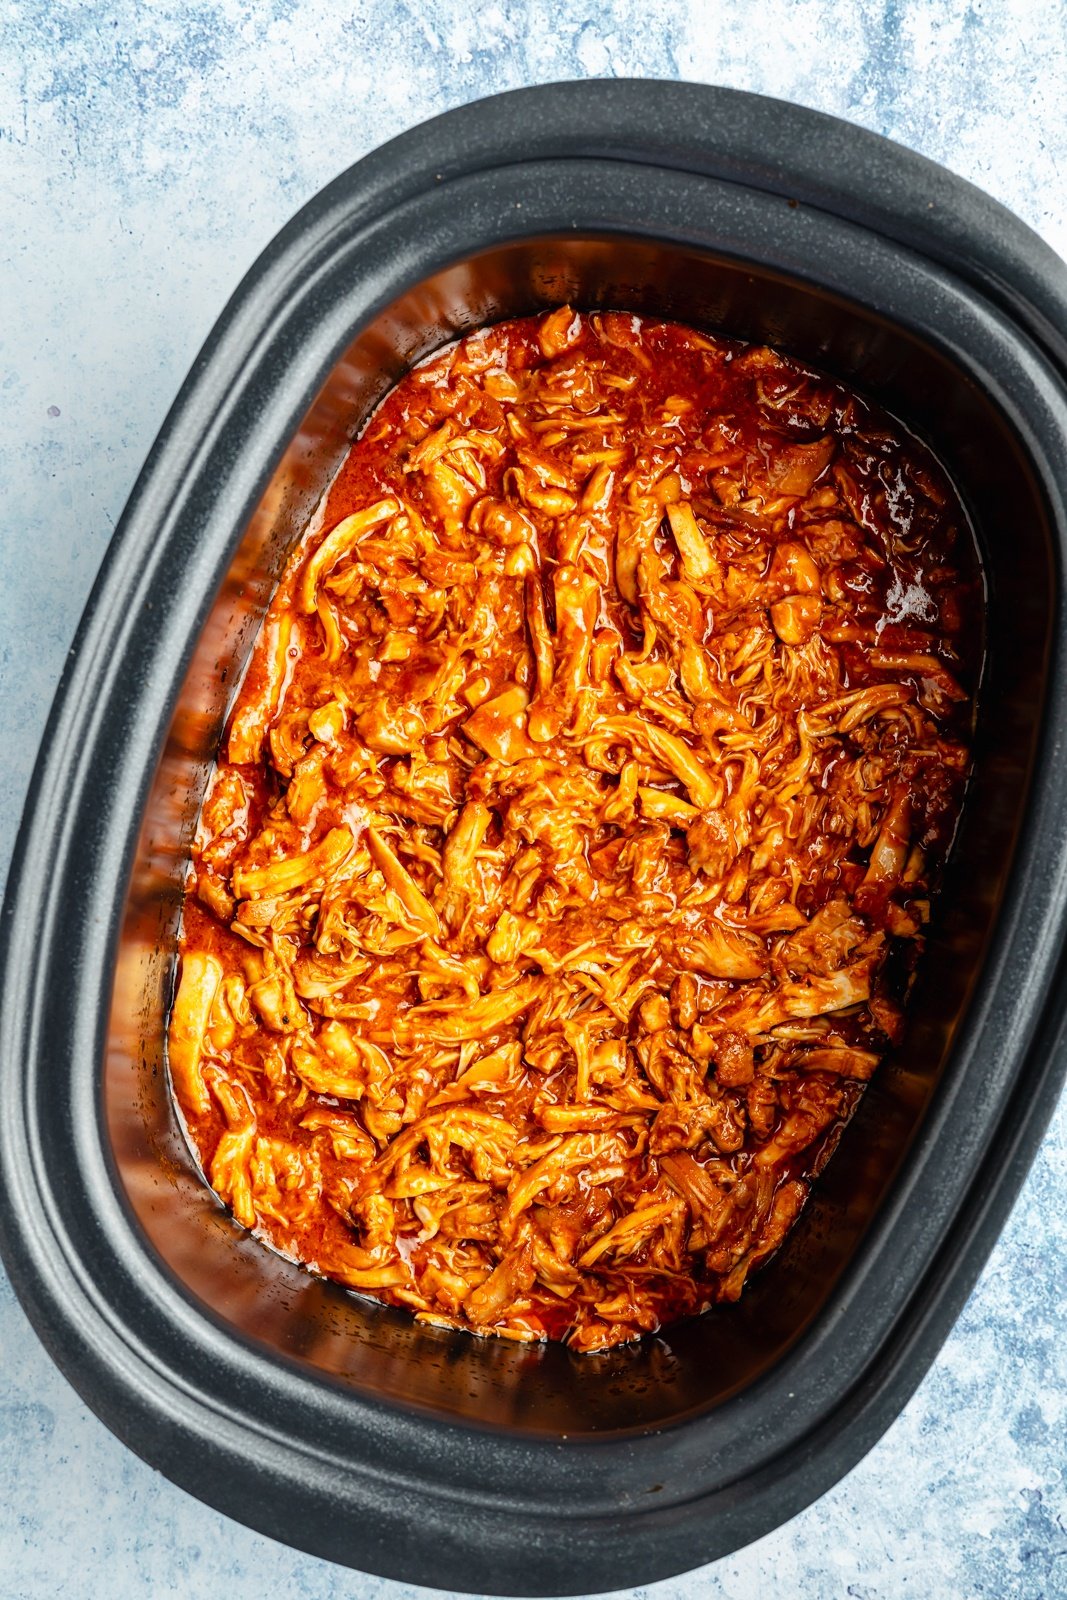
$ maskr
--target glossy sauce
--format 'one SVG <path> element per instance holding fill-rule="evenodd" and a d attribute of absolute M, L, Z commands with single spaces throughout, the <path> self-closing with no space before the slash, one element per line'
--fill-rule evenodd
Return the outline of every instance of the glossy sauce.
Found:
<path fill-rule="evenodd" d="M 234 707 L 195 846 L 169 1055 L 176 1096 L 209 1179 L 240 1222 L 295 1259 L 355 1289 L 474 1330 L 602 1348 L 740 1294 L 747 1276 L 779 1247 L 888 1044 L 897 1040 L 937 881 L 962 803 L 979 660 L 981 587 L 965 516 L 938 465 L 901 427 L 836 384 L 770 351 L 616 313 L 561 311 L 474 333 L 407 375 L 376 412 L 330 489 L 321 525 L 291 556 Z"/>

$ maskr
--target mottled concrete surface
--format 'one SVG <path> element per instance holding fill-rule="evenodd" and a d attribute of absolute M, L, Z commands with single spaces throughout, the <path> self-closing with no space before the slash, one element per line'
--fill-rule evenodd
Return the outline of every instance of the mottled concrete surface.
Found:
<path fill-rule="evenodd" d="M 849 117 L 911 145 L 985 186 L 1067 253 L 1067 10 L 1056 0 L 542 0 L 377 0 L 271 4 L 18 0 L 0 8 L 0 866 L 3 873 L 49 702 L 92 578 L 139 465 L 195 352 L 239 276 L 293 210 L 346 163 L 416 120 L 491 90 L 584 74 L 680 76 L 770 92 Z M 847 1480 L 791 1524 L 728 1561 L 649 1591 L 664 1598 L 853 1597 L 857 1600 L 1047 1600 L 1067 1596 L 1064 1460 L 1067 1115 L 1059 1113 L 999 1247 L 936 1365 L 897 1424 Z M 0 1597 L 178 1596 L 185 1600 L 360 1596 L 399 1600 L 410 1591 L 297 1555 L 208 1512 L 133 1458 L 90 1416 L 41 1351 L 6 1285 L 0 1283 Z"/>

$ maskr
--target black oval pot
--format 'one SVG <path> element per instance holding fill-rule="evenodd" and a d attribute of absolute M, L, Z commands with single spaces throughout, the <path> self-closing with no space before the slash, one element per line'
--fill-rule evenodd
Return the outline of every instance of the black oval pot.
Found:
<path fill-rule="evenodd" d="M 646 82 L 589 82 L 522 91 L 470 106 L 416 129 L 350 169 L 298 214 L 242 283 L 192 370 L 137 483 L 88 607 L 46 731 L 3 910 L 0 1034 L 0 1245 L 16 1290 L 55 1360 L 109 1428 L 180 1485 L 249 1525 L 332 1560 L 420 1583 L 507 1594 L 576 1593 L 656 1580 L 729 1552 L 792 1516 L 847 1472 L 893 1420 L 929 1365 L 987 1256 L 1049 1118 L 1062 1074 L 1067 853 L 1063 554 L 1067 540 L 1067 276 L 1061 263 L 1011 215 L 953 176 L 878 138 L 812 112 L 729 91 Z M 599 1359 L 434 1330 L 317 1281 L 258 1245 L 231 1222 L 197 1176 L 170 1112 L 161 1055 L 183 863 L 222 716 L 280 565 L 368 409 L 413 360 L 470 326 L 568 301 L 671 316 L 782 347 L 877 398 L 929 441 L 956 480 L 972 515 L 988 578 L 988 653 L 974 779 L 905 1043 L 877 1075 L 797 1230 L 739 1303 Z"/>

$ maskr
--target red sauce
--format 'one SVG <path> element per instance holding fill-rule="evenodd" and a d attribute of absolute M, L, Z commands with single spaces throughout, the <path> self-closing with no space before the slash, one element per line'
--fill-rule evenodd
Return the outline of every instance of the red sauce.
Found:
<path fill-rule="evenodd" d="M 902 427 L 843 388 L 774 352 L 616 313 L 581 315 L 567 309 L 472 334 L 408 375 L 372 417 L 283 575 L 235 705 L 196 841 L 170 1053 L 176 1095 L 210 1181 L 240 1221 L 279 1249 L 355 1289 L 474 1330 L 602 1348 L 741 1293 L 746 1278 L 780 1246 L 886 1047 L 897 1039 L 936 884 L 962 805 L 979 657 L 981 586 L 963 511 L 937 463 Z"/>

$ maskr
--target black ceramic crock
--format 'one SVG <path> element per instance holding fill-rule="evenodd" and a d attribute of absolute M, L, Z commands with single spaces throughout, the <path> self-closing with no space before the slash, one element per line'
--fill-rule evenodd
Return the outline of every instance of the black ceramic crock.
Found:
<path fill-rule="evenodd" d="M 822 115 L 731 91 L 647 82 L 587 82 L 517 92 L 455 111 L 401 137 L 347 171 L 298 215 L 245 278 L 194 366 L 137 483 L 88 606 L 49 721 L 3 907 L 0 1115 L 0 1243 L 11 1278 L 41 1338 L 88 1403 L 128 1445 L 192 1493 L 254 1527 L 331 1560 L 425 1584 L 509 1594 L 575 1593 L 655 1580 L 727 1553 L 793 1515 L 848 1471 L 895 1417 L 933 1358 L 985 1260 L 1047 1123 L 1062 1073 L 1067 852 L 1063 554 L 1067 540 L 1067 276 L 1061 263 L 1015 218 L 957 178 L 885 141 Z M 221 719 L 283 559 L 368 410 L 411 363 L 464 329 L 564 302 L 664 315 L 782 347 L 880 401 L 930 443 L 955 479 L 972 517 L 988 580 L 988 649 L 973 782 L 905 1042 L 877 1075 L 794 1234 L 737 1304 L 599 1358 L 427 1328 L 316 1280 L 259 1246 L 227 1217 L 197 1177 L 168 1107 L 162 1048 L 184 859 Z"/>

